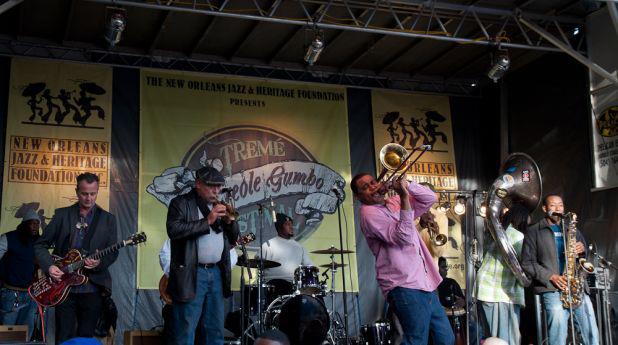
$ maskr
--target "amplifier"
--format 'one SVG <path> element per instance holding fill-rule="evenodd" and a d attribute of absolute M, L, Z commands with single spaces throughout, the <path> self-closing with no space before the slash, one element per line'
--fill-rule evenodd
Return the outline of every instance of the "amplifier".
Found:
<path fill-rule="evenodd" d="M 15 342 L 28 342 L 28 325 L 0 325 L 0 343 Z"/>

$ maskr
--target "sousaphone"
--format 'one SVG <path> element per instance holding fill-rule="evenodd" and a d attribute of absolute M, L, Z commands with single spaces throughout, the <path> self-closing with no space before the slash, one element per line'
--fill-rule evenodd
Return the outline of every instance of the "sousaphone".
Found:
<path fill-rule="evenodd" d="M 542 190 L 542 181 L 540 171 L 534 160 L 525 153 L 513 153 L 504 162 L 500 170 L 500 175 L 493 183 L 487 195 L 487 215 L 485 223 L 497 245 L 507 265 L 521 284 L 525 287 L 530 286 L 531 280 L 525 274 L 518 260 L 516 252 L 511 244 L 501 223 L 501 217 L 505 208 L 509 208 L 516 203 L 524 205 L 531 213 L 537 208 L 541 200 Z"/>

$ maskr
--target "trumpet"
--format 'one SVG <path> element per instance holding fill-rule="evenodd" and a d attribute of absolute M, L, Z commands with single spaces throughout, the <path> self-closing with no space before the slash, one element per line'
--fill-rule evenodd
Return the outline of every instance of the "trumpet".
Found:
<path fill-rule="evenodd" d="M 225 206 L 226 208 L 226 216 L 230 221 L 234 221 L 239 217 L 239 213 L 238 212 L 235 208 L 233 204 L 233 200 L 231 197 L 229 203 L 221 200 L 220 199 L 215 197 L 215 202 L 212 204 L 216 205 L 219 204 Z M 219 193 L 223 194 L 227 194 L 229 191 L 228 189 L 224 189 Z"/>
<path fill-rule="evenodd" d="M 430 239 L 434 245 L 438 246 L 442 246 L 446 244 L 448 239 L 446 235 L 439 233 L 439 229 L 434 221 L 430 222 L 429 222 L 427 227 L 430 237 Z"/>
<path fill-rule="evenodd" d="M 433 215 L 429 211 L 420 217 L 419 224 L 422 228 L 426 228 L 430 237 L 432 244 L 436 246 L 442 246 L 446 244 L 448 240 L 447 236 L 439 232 L 439 225 L 435 220 Z"/>

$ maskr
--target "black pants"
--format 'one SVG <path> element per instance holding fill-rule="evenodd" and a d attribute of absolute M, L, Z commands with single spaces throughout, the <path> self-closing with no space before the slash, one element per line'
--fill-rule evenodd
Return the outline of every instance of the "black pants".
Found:
<path fill-rule="evenodd" d="M 76 337 L 93 337 L 95 328 L 102 311 L 102 297 L 100 292 L 95 292 L 91 293 L 70 293 L 65 301 L 55 308 L 56 334 L 56 344 L 59 344 L 69 339 Z"/>

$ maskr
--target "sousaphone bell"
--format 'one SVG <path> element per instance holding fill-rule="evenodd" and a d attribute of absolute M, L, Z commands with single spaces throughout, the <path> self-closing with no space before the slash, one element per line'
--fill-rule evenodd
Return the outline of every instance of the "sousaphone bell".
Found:
<path fill-rule="evenodd" d="M 505 208 L 509 208 L 516 203 L 523 204 L 531 213 L 537 208 L 541 200 L 542 190 L 542 181 L 540 171 L 534 160 L 525 153 L 512 153 L 505 161 L 500 170 L 500 174 L 489 189 L 486 202 L 487 206 L 487 215 L 485 219 L 485 223 L 503 257 L 504 261 L 513 273 L 518 281 L 525 287 L 530 286 L 531 280 L 525 274 L 518 260 L 517 255 L 505 232 L 500 220 Z"/>

